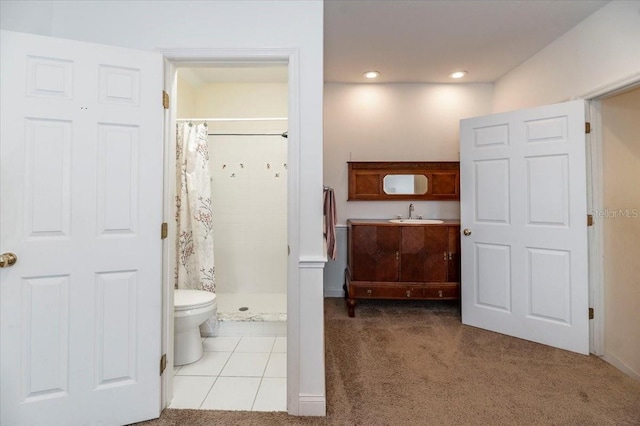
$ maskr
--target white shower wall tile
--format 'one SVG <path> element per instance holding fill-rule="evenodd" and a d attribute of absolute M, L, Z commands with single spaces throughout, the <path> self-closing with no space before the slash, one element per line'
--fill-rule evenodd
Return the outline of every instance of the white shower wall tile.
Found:
<path fill-rule="evenodd" d="M 285 164 L 287 160 L 287 139 L 275 137 L 213 137 L 209 139 L 212 173 L 216 274 L 218 290 L 224 292 L 236 291 L 263 292 L 279 291 L 286 285 L 287 203 L 287 181 Z M 235 128 L 238 133 L 243 133 L 239 124 Z M 281 177 L 275 178 L 277 172 Z M 229 177 L 235 173 L 235 178 Z M 247 267 L 248 261 L 252 267 Z"/>

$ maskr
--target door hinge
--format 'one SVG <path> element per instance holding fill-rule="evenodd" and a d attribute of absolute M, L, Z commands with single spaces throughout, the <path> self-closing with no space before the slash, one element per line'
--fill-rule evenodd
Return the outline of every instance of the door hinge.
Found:
<path fill-rule="evenodd" d="M 591 133 L 591 126 L 590 122 L 585 122 L 585 133 L 587 134 Z"/>
<path fill-rule="evenodd" d="M 164 222 L 166 223 L 162 223 L 161 228 L 161 239 L 163 239 L 167 238 L 168 234 L 168 223 Z"/>
<path fill-rule="evenodd" d="M 160 375 L 162 375 L 166 368 L 167 363 L 167 359 L 166 354 L 164 354 L 161 356 L 160 363 Z"/>
<path fill-rule="evenodd" d="M 587 216 L 587 226 L 589 227 L 593 226 L 594 222 L 594 218 L 593 215 L 589 214 Z"/>
<path fill-rule="evenodd" d="M 590 320 L 593 319 L 594 319 L 594 308 L 589 308 L 588 311 L 588 315 Z"/>
<path fill-rule="evenodd" d="M 162 94 L 162 101 L 164 109 L 168 109 L 169 107 L 169 94 L 165 91 L 163 91 Z"/>

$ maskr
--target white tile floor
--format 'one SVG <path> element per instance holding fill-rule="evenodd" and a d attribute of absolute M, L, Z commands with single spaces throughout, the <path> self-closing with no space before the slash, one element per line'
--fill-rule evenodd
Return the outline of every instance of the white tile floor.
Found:
<path fill-rule="evenodd" d="M 192 364 L 174 368 L 174 395 L 169 408 L 258 411 L 286 411 L 286 337 L 219 336 L 205 339 L 203 344 L 205 352 L 200 360 Z"/>

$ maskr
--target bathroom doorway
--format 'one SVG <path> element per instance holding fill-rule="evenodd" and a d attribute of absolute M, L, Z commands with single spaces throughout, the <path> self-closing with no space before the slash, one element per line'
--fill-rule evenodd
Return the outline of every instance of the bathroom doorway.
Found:
<path fill-rule="evenodd" d="M 640 130 L 637 117 L 640 106 L 640 81 L 594 97 L 591 103 L 592 139 L 588 147 L 592 160 L 592 203 L 590 213 L 593 217 L 594 226 L 590 228 L 591 236 L 590 240 L 592 264 L 591 276 L 594 283 L 592 296 L 594 311 L 594 353 L 630 376 L 640 379 L 640 339 L 630 324 L 638 323 L 640 314 L 635 307 L 640 301 L 640 295 L 633 291 L 639 269 L 636 260 L 640 251 L 635 237 L 640 229 L 640 193 L 631 182 L 637 182 L 640 175 L 640 144 L 636 136 Z"/>
<path fill-rule="evenodd" d="M 217 301 L 217 326 L 207 335 L 203 335 L 204 355 L 198 362 L 174 368 L 171 408 L 271 411 L 287 411 L 287 320 L 289 195 L 288 80 L 288 63 L 250 63 L 234 62 L 198 65 L 186 64 L 177 68 L 173 106 L 173 115 L 176 125 L 206 125 L 213 223 L 215 290 Z M 168 154 L 169 170 L 176 155 Z M 169 257 L 175 256 L 175 251 L 169 248 Z"/>

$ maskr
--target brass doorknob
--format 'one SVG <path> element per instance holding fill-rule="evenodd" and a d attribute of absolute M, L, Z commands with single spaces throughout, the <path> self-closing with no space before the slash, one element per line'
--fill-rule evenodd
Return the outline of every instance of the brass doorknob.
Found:
<path fill-rule="evenodd" d="M 464 229 L 463 234 L 466 236 L 472 235 L 470 234 L 472 233 L 470 229 L 466 228 L 468 229 Z"/>
<path fill-rule="evenodd" d="M 10 267 L 11 266 L 15 264 L 17 260 L 17 256 L 13 253 L 5 253 L 1 255 L 0 256 L 0 268 Z"/>

